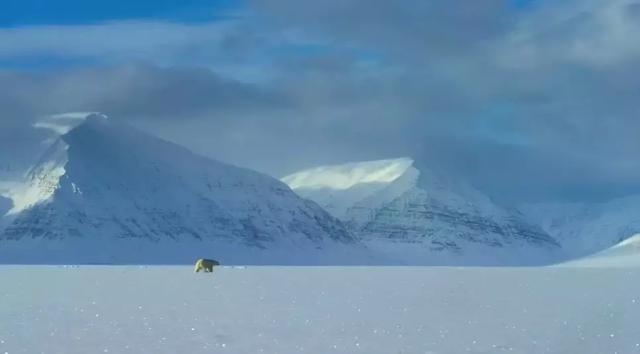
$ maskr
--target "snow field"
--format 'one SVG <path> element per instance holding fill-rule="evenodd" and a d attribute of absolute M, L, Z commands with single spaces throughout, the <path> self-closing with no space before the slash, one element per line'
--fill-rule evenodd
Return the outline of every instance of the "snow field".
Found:
<path fill-rule="evenodd" d="M 564 267 L 524 268 L 370 267 L 219 267 L 211 274 L 194 274 L 191 266 L 0 266 L 0 353 L 291 353 L 452 353 L 621 353 L 640 353 L 640 281 L 640 268 L 619 268 L 611 269 Z"/>

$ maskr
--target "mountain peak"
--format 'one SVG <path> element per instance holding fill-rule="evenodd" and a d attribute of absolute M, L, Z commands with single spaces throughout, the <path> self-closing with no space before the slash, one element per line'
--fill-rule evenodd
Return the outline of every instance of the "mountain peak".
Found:
<path fill-rule="evenodd" d="M 420 173 L 413 166 L 413 159 L 406 157 L 400 158 L 347 163 L 336 165 L 321 166 L 301 171 L 285 177 L 281 179 L 300 195 L 316 202 L 332 214 L 340 219 L 344 219 L 351 208 L 358 203 L 374 196 L 388 200 L 394 199 L 414 186 Z"/>
<path fill-rule="evenodd" d="M 102 113 L 91 113 L 93 114 L 89 114 L 85 119 L 86 124 L 104 124 L 108 122 L 110 118 L 106 115 Z"/>
<path fill-rule="evenodd" d="M 62 136 L 65 141 L 64 137 L 73 135 L 80 131 L 86 130 L 87 128 L 94 129 L 102 129 L 110 127 L 113 127 L 114 123 L 107 115 L 100 113 L 91 113 L 86 116 L 81 122 L 67 132 L 67 133 Z"/>

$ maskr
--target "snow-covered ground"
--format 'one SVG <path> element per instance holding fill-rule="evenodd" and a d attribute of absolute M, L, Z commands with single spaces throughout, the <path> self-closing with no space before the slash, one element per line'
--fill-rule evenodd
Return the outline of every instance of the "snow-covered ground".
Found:
<path fill-rule="evenodd" d="M 640 353 L 640 268 L 588 268 L 566 267 L 517 268 L 376 267 L 223 267 L 210 274 L 194 274 L 190 266 L 0 266 L 0 353 L 172 353 L 367 353 L 395 354 L 400 353 L 582 353 Z"/>

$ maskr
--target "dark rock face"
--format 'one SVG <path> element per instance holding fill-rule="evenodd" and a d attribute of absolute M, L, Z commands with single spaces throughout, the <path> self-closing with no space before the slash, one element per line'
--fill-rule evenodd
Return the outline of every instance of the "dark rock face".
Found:
<path fill-rule="evenodd" d="M 429 244 L 430 249 L 436 251 L 443 251 L 447 250 L 457 252 L 464 248 L 464 244 L 475 244 L 499 248 L 515 244 L 530 244 L 536 246 L 554 248 L 559 247 L 558 243 L 539 228 L 525 223 L 510 215 L 494 215 L 488 216 L 469 208 L 457 209 L 429 196 L 426 192 L 415 187 L 403 195 L 374 212 L 372 219 L 363 226 L 359 232 L 395 242 Z"/>

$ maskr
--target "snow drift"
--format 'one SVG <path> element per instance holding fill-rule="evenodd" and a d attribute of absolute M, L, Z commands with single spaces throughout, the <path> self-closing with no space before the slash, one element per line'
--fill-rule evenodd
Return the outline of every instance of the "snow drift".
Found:
<path fill-rule="evenodd" d="M 605 250 L 583 258 L 561 264 L 564 266 L 592 267 L 636 267 L 640 266 L 640 234 L 636 234 Z"/>

